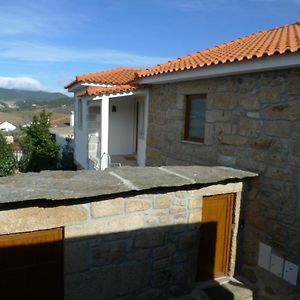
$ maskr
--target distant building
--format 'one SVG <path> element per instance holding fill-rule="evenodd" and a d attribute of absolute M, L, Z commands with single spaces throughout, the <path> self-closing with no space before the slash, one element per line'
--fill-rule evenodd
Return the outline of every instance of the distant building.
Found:
<path fill-rule="evenodd" d="M 6 131 L 4 132 L 14 131 L 17 127 L 14 125 L 6 121 L 0 124 L 0 131 Z"/>
<path fill-rule="evenodd" d="M 60 146 L 60 155 L 62 152 L 63 147 L 67 144 L 67 140 L 70 139 L 71 141 L 71 145 L 73 148 L 74 140 L 74 128 L 69 126 L 69 127 L 55 127 L 50 128 L 50 133 L 54 136 L 55 140 Z"/>

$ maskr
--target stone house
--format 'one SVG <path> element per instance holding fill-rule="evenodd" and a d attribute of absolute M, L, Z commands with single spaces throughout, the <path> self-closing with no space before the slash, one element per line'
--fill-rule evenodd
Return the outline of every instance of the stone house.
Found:
<path fill-rule="evenodd" d="M 257 172 L 259 176 L 256 191 L 248 195 L 243 203 L 242 216 L 243 227 L 240 232 L 240 254 L 238 268 L 253 285 L 257 292 L 258 299 L 298 299 L 300 295 L 300 282 L 298 278 L 298 270 L 300 263 L 300 119 L 300 22 L 294 24 L 259 33 L 213 48 L 172 61 L 144 71 L 140 83 L 152 85 L 149 89 L 149 113 L 146 161 L 147 165 L 184 165 L 189 164 L 224 165 Z"/>
<path fill-rule="evenodd" d="M 298 199 L 300 192 L 300 22 L 256 33 L 246 37 L 192 54 L 143 70 L 131 69 L 132 78 L 120 82 L 119 69 L 80 76 L 71 84 L 72 88 L 80 86 L 80 91 L 75 90 L 77 118 L 88 120 L 87 114 L 92 112 L 95 99 L 99 101 L 99 121 L 102 125 L 99 135 L 104 146 L 101 157 L 112 150 L 107 146 L 112 136 L 108 132 L 110 114 L 116 99 L 126 101 L 127 97 L 136 97 L 135 92 L 141 97 L 132 103 L 134 121 L 138 119 L 137 101 L 143 101 L 141 147 L 131 149 L 133 155 L 137 153 L 142 157 L 140 165 L 156 166 L 167 165 L 223 165 L 257 172 L 260 176 L 256 183 L 256 189 L 249 194 L 243 203 L 241 219 L 243 225 L 240 232 L 238 268 L 254 287 L 260 299 L 296 299 L 300 297 L 300 283 L 298 279 L 298 267 L 300 263 L 300 208 Z M 139 129 L 135 126 L 128 127 L 135 137 L 133 144 L 138 146 Z M 111 77 L 104 84 L 102 76 L 107 74 Z M 83 135 L 76 135 L 75 129 L 75 139 L 83 141 Z M 81 107 L 81 102 L 86 104 L 85 112 Z M 109 164 L 105 161 L 101 168 L 105 168 Z"/>

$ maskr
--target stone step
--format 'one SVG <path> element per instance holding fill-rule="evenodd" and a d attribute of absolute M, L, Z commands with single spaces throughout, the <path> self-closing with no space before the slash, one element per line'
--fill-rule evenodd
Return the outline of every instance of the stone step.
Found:
<path fill-rule="evenodd" d="M 223 280 L 220 282 L 215 281 L 204 284 L 200 284 L 189 294 L 185 296 L 178 298 L 173 298 L 179 300 L 253 300 L 253 294 L 252 290 L 248 288 L 241 282 L 235 279 L 231 279 L 229 280 Z"/>

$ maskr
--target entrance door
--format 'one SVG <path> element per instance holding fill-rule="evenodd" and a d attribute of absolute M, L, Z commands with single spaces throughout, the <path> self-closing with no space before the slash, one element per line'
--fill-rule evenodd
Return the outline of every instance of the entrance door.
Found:
<path fill-rule="evenodd" d="M 63 228 L 46 230 L 27 233 L 7 235 L 0 236 L 0 299 L 15 300 L 19 299 L 26 300 L 44 300 L 63 299 Z"/>
<path fill-rule="evenodd" d="M 198 264 L 198 280 L 207 280 L 227 276 L 228 273 L 231 239 L 232 235 L 231 232 L 232 218 L 234 203 L 234 194 L 223 194 L 225 195 L 220 195 L 205 197 L 203 199 L 202 220 L 200 228 L 200 244 Z"/>

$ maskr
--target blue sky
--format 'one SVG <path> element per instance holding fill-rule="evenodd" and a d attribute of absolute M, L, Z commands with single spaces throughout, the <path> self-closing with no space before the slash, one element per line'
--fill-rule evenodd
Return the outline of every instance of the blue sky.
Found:
<path fill-rule="evenodd" d="M 0 87 L 38 89 L 53 91 L 63 91 L 63 86 L 79 74 L 94 72 L 122 66 L 137 67 L 147 67 L 191 53 L 259 31 L 295 22 L 300 19 L 300 0 L 140 0 L 13 0 L 15 1 L 0 1 Z"/>

